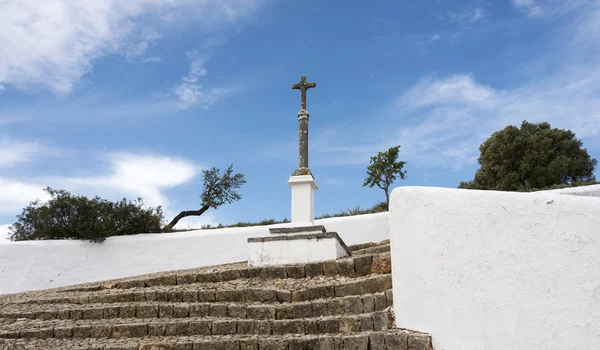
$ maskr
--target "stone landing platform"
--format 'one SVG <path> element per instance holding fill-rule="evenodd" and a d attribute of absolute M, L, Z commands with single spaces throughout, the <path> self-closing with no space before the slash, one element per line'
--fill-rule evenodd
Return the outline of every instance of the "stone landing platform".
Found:
<path fill-rule="evenodd" d="M 248 238 L 249 257 L 248 262 L 248 266 L 260 266 L 286 264 L 309 263 L 329 260 L 333 260 L 351 255 L 351 251 L 336 232 L 327 232 L 324 226 L 321 225 L 311 226 L 276 228 L 270 229 L 271 236 L 261 237 L 254 237 Z"/>

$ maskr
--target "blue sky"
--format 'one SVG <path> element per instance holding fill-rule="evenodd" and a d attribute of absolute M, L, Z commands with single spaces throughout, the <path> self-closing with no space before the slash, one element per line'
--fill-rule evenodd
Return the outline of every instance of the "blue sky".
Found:
<path fill-rule="evenodd" d="M 386 198 L 380 189 L 362 187 L 369 157 L 394 145 L 401 144 L 400 160 L 406 160 L 407 178 L 393 185 L 456 187 L 461 180 L 470 180 L 477 168 L 478 146 L 493 132 L 526 119 L 573 130 L 594 158 L 600 157 L 600 68 L 600 0 L 575 0 L 356 1 L 162 0 L 56 0 L 32 1 L 8 0 L 0 3 L 0 227 L 6 228 L 29 201 L 44 197 L 43 188 L 49 186 L 88 196 L 98 195 L 111 200 L 142 198 L 150 206 L 162 205 L 168 220 L 181 210 L 198 208 L 203 168 L 234 166 L 249 182 L 240 190 L 243 200 L 206 213 L 202 217 L 183 220 L 178 227 L 196 227 L 203 224 L 290 217 L 290 189 L 286 182 L 297 165 L 297 140 L 299 92 L 290 88 L 304 74 L 318 86 L 308 91 L 310 167 L 321 189 L 316 193 L 316 216 L 358 206 L 368 207 Z"/>

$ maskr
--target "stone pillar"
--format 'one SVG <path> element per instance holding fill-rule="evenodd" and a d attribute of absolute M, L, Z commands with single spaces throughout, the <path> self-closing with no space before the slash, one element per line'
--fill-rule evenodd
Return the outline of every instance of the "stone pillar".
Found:
<path fill-rule="evenodd" d="M 292 214 L 291 220 L 292 226 L 314 226 L 314 190 L 319 189 L 312 175 L 294 175 L 289 178 L 288 183 L 292 190 Z"/>
<path fill-rule="evenodd" d="M 306 110 L 302 110 L 298 113 L 299 129 L 299 168 L 304 168 L 308 169 L 308 126 L 309 114 Z"/>
<path fill-rule="evenodd" d="M 299 163 L 298 168 L 293 172 L 293 176 L 312 175 L 308 167 L 308 128 L 309 114 L 306 110 L 302 110 L 298 113 L 299 129 Z"/>

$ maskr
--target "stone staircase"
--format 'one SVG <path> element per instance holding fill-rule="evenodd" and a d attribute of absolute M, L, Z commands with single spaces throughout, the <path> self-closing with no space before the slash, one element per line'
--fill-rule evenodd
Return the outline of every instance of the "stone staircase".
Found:
<path fill-rule="evenodd" d="M 427 334 L 395 328 L 392 310 L 392 284 L 388 241 L 350 247 L 353 256 L 332 261 L 299 265 L 252 267 L 240 263 L 161 273 L 40 291 L 0 296 L 0 349 L 69 349 L 138 350 L 177 349 L 194 350 L 202 349 L 229 350 L 372 350 L 380 349 L 409 350 L 431 350 L 431 337 Z"/>

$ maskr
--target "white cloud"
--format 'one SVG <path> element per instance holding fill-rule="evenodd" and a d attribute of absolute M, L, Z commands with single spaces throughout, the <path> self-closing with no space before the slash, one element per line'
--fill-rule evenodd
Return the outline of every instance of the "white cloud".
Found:
<path fill-rule="evenodd" d="M 71 188 L 87 194 L 114 197 L 118 196 L 139 197 L 143 198 L 145 205 L 154 207 L 160 205 L 167 209 L 169 205 L 169 200 L 162 191 L 187 183 L 201 171 L 199 167 L 188 161 L 171 157 L 151 155 L 142 155 L 127 153 L 116 153 L 105 156 L 110 168 L 110 173 L 86 177 L 74 177 L 56 178 L 52 183 L 58 183 L 64 188 Z"/>
<path fill-rule="evenodd" d="M 138 197 L 142 198 L 146 207 L 162 206 L 166 219 L 170 220 L 176 213 L 164 191 L 189 182 L 200 172 L 200 167 L 188 161 L 171 157 L 151 155 L 143 155 L 127 153 L 115 153 L 104 156 L 110 170 L 108 173 L 86 177 L 44 177 L 27 182 L 4 178 L 0 178 L 0 215 L 16 215 L 32 201 L 39 199 L 43 202 L 50 198 L 42 189 L 48 186 L 57 189 L 64 189 L 75 195 L 81 194 L 90 197 L 98 195 L 102 198 L 116 201 L 125 198 L 132 200 Z M 206 223 L 214 223 L 214 215 L 209 215 L 197 219 L 193 218 L 182 221 L 182 225 L 196 227 Z"/>
<path fill-rule="evenodd" d="M 519 9 L 525 12 L 528 16 L 535 17 L 543 15 L 543 8 L 534 0 L 512 0 L 514 6 Z"/>
<path fill-rule="evenodd" d="M 405 107 L 418 108 L 440 103 L 447 104 L 461 104 L 477 105 L 483 107 L 490 107 L 494 102 L 494 92 L 492 88 L 475 83 L 472 75 L 455 75 L 446 79 L 434 80 L 430 78 L 423 79 L 405 93 L 398 101 L 398 107 Z"/>
<path fill-rule="evenodd" d="M 204 67 L 206 60 L 206 58 L 193 52 L 189 52 L 185 55 L 190 59 L 190 69 L 188 75 L 182 78 L 182 82 L 174 87 L 174 94 L 179 98 L 183 105 L 183 107 L 189 107 L 195 105 L 200 105 L 204 108 L 207 108 L 226 95 L 230 91 L 226 88 L 213 88 L 206 90 L 200 82 L 201 78 L 207 75 L 208 71 Z"/>
<path fill-rule="evenodd" d="M 39 199 L 43 201 L 48 198 L 47 194 L 43 191 L 44 185 L 37 184 L 3 178 L 0 177 L 0 215 L 16 215 L 20 213 L 22 209 L 32 201 Z"/>
<path fill-rule="evenodd" d="M 32 156 L 41 151 L 41 147 L 38 143 L 30 142 L 21 142 L 6 138 L 0 136 L 0 168 L 16 164 L 16 163 L 25 162 L 31 159 Z"/>
<path fill-rule="evenodd" d="M 435 35 L 432 35 L 429 41 L 432 42 L 434 42 L 440 39 L 442 37 L 438 34 L 433 34 Z"/>
<path fill-rule="evenodd" d="M 130 0 L 126 1 L 112 0 L 55 0 L 35 1 L 5 0 L 0 3 L 0 84 L 11 84 L 21 89 L 40 86 L 60 94 L 67 94 L 92 67 L 95 60 L 110 54 L 123 54 L 131 58 L 146 54 L 151 43 L 161 37 L 158 33 L 186 21 L 193 24 L 196 30 L 206 33 L 214 32 L 226 27 L 237 27 L 242 19 L 252 20 L 252 15 L 262 2 L 258 0 L 208 0 L 204 1 L 186 0 L 174 1 L 152 0 Z"/>

